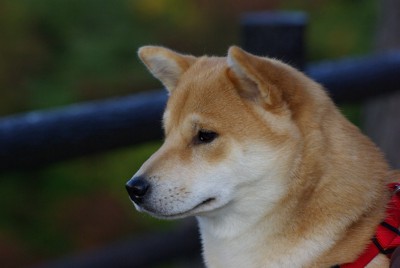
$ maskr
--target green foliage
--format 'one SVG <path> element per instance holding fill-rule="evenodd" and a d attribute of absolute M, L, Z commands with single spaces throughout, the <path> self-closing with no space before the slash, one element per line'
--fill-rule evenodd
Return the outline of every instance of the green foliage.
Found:
<path fill-rule="evenodd" d="M 341 108 L 341 112 L 345 115 L 348 120 L 359 127 L 361 127 L 362 124 L 361 119 L 362 118 L 361 111 L 361 105 L 359 104 L 345 104 L 340 107 Z"/>
<path fill-rule="evenodd" d="M 215 25 L 222 24 L 222 18 L 215 16 L 209 18 L 206 10 L 199 9 L 195 2 L 180 0 L 91 0 L 84 1 L 72 0 L 4 0 L 0 9 L 0 32 L 4 32 L 0 46 L 0 54 L 2 58 L 0 62 L 0 94 L 6 105 L 0 107 L 0 115 L 15 112 L 63 105 L 79 101 L 126 94 L 152 87 L 159 86 L 150 76 L 136 58 L 136 49 L 142 45 L 150 43 L 160 43 L 184 50 L 192 50 L 200 45 L 202 54 L 205 44 L 216 44 L 235 30 L 223 31 L 217 40 L 210 40 L 209 35 L 215 36 Z M 226 42 L 218 45 L 227 47 Z"/>
<path fill-rule="evenodd" d="M 282 1 L 282 7 L 288 9 L 299 9 L 307 11 L 309 16 L 307 51 L 311 60 L 317 60 L 331 58 L 345 57 L 351 55 L 365 54 L 371 51 L 373 45 L 374 33 L 377 16 L 377 6 L 378 2 L 375 0 L 359 0 L 353 1 L 339 0 L 335 1 L 325 0 L 315 1 L 293 0 Z"/>
<path fill-rule="evenodd" d="M 128 197 L 124 186 L 126 182 L 147 158 L 161 145 L 157 142 L 95 156 L 82 158 L 50 166 L 40 170 L 25 172 L 16 172 L 3 175 L 0 181 L 0 209 L 2 213 L 0 217 L 0 249 L 2 234 L 8 234 L 9 238 L 23 245 L 23 249 L 31 254 L 15 260 L 16 264 L 22 265 L 38 258 L 47 258 L 65 252 L 89 248 L 99 244 L 104 244 L 127 234 L 148 230 L 155 227 L 168 227 L 168 223 L 145 217 L 138 221 L 136 212 Z M 0 254 L 0 264 L 3 261 Z"/>

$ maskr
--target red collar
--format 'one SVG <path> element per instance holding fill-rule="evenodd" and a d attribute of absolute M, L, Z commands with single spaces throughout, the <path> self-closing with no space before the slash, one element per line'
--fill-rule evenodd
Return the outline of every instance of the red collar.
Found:
<path fill-rule="evenodd" d="M 392 183 L 388 185 L 388 186 L 393 193 L 391 199 L 389 203 L 386 211 L 387 217 L 377 228 L 375 236 L 371 239 L 371 243 L 367 247 L 363 253 L 355 262 L 351 263 L 344 264 L 337 267 L 344 268 L 363 268 L 373 259 L 380 253 L 387 255 L 390 259 L 392 253 L 400 244 L 400 231 L 397 229 L 400 225 L 400 183 Z"/>

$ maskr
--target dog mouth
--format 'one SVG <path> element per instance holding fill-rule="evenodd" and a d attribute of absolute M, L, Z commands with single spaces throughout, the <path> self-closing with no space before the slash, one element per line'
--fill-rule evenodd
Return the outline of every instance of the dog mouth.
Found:
<path fill-rule="evenodd" d="M 212 197 L 210 198 L 209 198 L 203 201 L 188 211 L 189 212 L 195 210 L 200 207 L 206 205 L 207 205 L 215 201 L 217 199 Z"/>
<path fill-rule="evenodd" d="M 165 213 L 159 213 L 152 211 L 147 210 L 147 212 L 154 216 L 159 218 L 170 219 L 182 218 L 188 216 L 190 216 L 196 213 L 200 213 L 208 211 L 206 207 L 210 205 L 216 201 L 216 197 L 210 197 L 199 203 L 190 209 L 185 211 L 171 214 Z"/>

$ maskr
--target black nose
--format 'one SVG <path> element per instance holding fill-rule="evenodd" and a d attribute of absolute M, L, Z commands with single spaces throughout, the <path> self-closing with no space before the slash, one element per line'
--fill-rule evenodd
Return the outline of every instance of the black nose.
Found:
<path fill-rule="evenodd" d="M 138 176 L 140 177 L 135 177 L 129 180 L 126 184 L 126 188 L 131 199 L 133 201 L 138 204 L 141 203 L 144 197 L 148 191 L 150 187 L 150 185 L 145 178 Z"/>

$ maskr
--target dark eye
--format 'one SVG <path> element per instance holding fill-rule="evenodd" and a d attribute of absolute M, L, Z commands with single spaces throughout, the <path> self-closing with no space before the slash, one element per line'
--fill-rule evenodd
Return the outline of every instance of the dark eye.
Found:
<path fill-rule="evenodd" d="M 218 135 L 217 133 L 211 131 L 199 130 L 196 137 L 196 142 L 199 143 L 209 143 L 213 141 Z"/>

